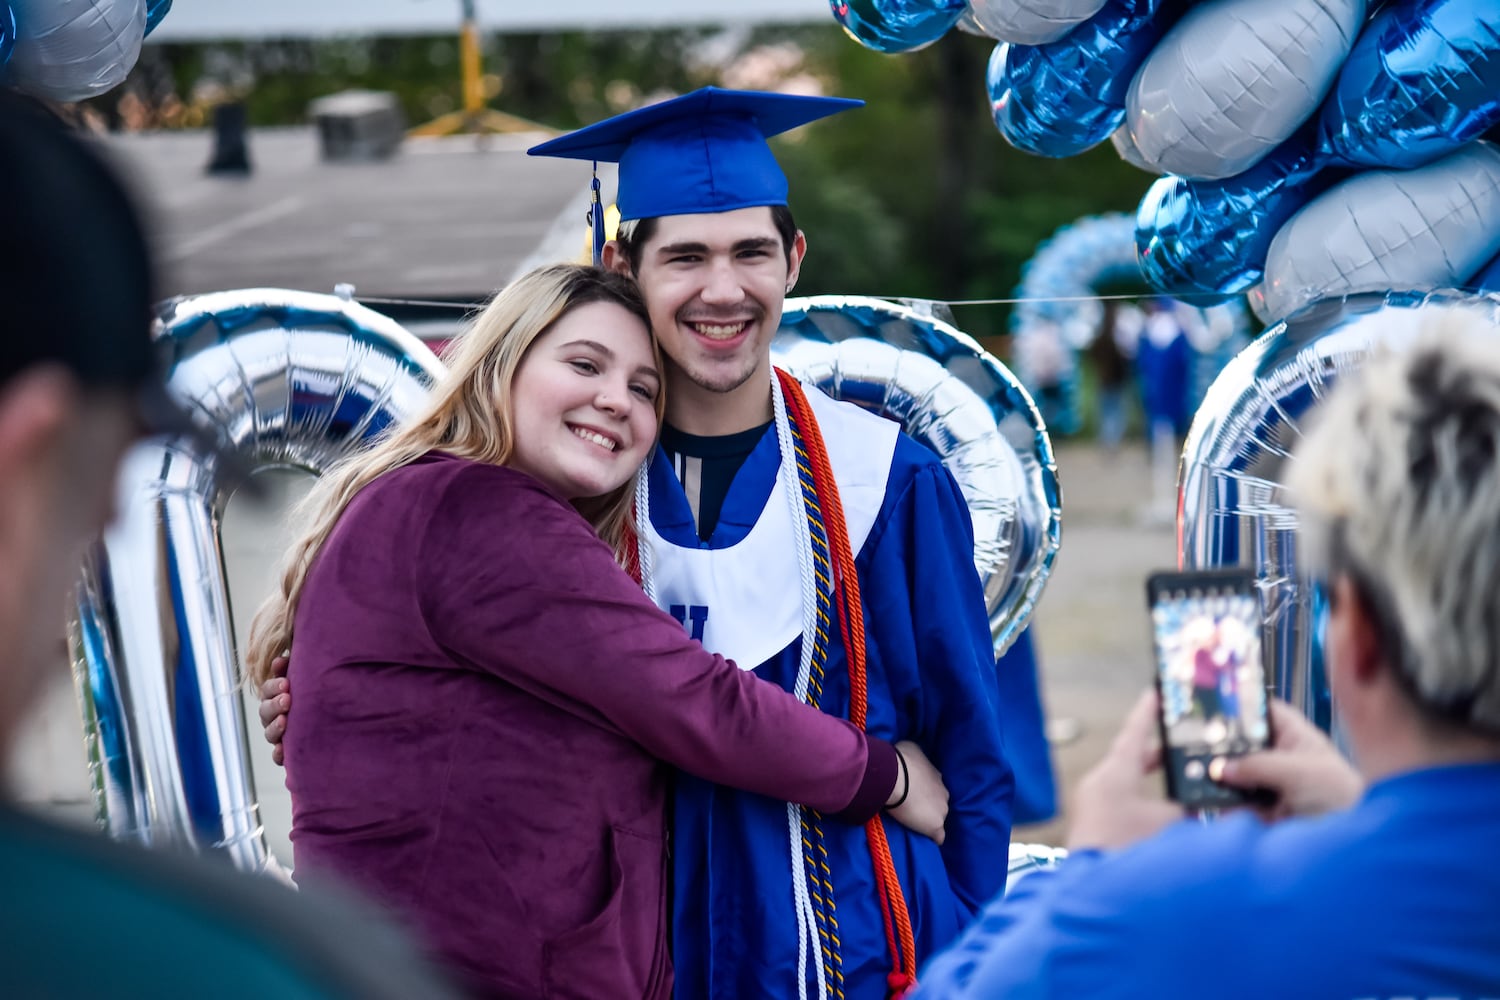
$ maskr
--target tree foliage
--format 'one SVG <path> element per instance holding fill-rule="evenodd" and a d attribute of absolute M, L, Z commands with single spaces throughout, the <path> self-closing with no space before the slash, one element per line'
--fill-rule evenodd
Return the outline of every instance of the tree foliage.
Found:
<path fill-rule="evenodd" d="M 791 182 L 792 207 L 812 246 L 798 292 L 868 294 L 949 300 L 1011 298 L 1025 262 L 1054 230 L 1086 214 L 1132 210 L 1151 179 L 1120 161 L 1108 146 L 1071 159 L 1051 162 L 1013 150 L 995 131 L 984 86 L 984 69 L 994 42 L 955 32 L 920 52 L 892 57 L 862 49 L 830 21 L 827 25 L 491 36 L 485 40 L 486 91 L 499 109 L 556 128 L 574 128 L 650 99 L 710 84 L 758 87 L 816 87 L 825 93 L 863 98 L 868 106 L 774 141 Z M 149 46 L 127 86 L 95 103 L 114 115 L 122 99 L 161 112 L 147 124 L 202 124 L 205 104 L 228 97 L 245 101 L 252 126 L 304 122 L 307 105 L 318 96 L 353 87 L 392 91 L 413 124 L 454 109 L 460 104 L 457 34 L 443 37 L 271 41 Z M 963 307 L 956 312 L 961 326 L 980 336 L 1004 333 L 1009 310 L 1002 307 Z"/>

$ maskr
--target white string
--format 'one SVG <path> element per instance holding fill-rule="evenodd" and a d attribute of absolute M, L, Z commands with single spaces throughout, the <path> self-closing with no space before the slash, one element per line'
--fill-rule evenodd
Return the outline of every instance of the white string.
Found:
<path fill-rule="evenodd" d="M 652 573 L 654 557 L 647 535 L 650 523 L 649 469 L 654 458 L 654 453 L 641 466 L 637 472 L 635 494 L 635 521 L 637 545 L 637 563 L 643 590 L 653 603 L 657 603 L 655 582 Z"/>
<path fill-rule="evenodd" d="M 785 494 L 792 511 L 801 587 L 803 627 L 798 672 L 793 694 L 805 702 L 809 686 L 816 622 L 816 592 L 812 561 L 812 540 L 796 466 L 796 455 L 781 387 L 773 371 L 772 378 L 773 413 L 782 463 L 789 463 Z M 822 963 L 816 957 L 820 948 L 801 846 L 801 806 L 788 802 L 787 809 L 793 896 L 798 926 L 798 1000 L 807 1000 L 807 961 L 811 948 L 820 1000 L 827 1000 L 830 994 Z M 658 602 L 652 570 L 653 557 L 648 536 L 650 521 L 649 460 L 636 474 L 635 507 L 638 562 L 643 589 L 654 604 Z"/>
<path fill-rule="evenodd" d="M 812 542 L 800 479 L 796 471 L 796 454 L 784 397 L 779 381 L 773 370 L 772 381 L 773 412 L 782 467 L 790 471 L 785 477 L 787 501 L 791 507 L 799 565 L 803 623 L 797 676 L 793 692 L 800 701 L 807 701 L 816 628 L 816 592 L 812 564 Z M 806 1000 L 806 958 L 810 946 L 821 1000 L 827 1000 L 829 993 L 823 966 L 817 955 L 821 948 L 816 927 L 816 919 L 807 885 L 805 863 L 802 852 L 801 806 L 788 802 L 788 825 L 794 900 L 798 914 L 799 936 L 799 999 Z"/>
<path fill-rule="evenodd" d="M 1208 306 L 1222 302 L 1224 297 L 1220 293 L 1204 292 L 1166 295 L 1153 289 L 1144 289 L 1138 292 L 1103 295 L 1042 296 L 950 300 L 904 297 L 876 296 L 900 303 L 957 307 L 995 305 L 1010 305 L 1026 303 L 1066 303 L 1070 302 L 1139 300 L 1156 296 L 1167 297 L 1178 301 L 1211 300 Z M 357 295 L 353 299 L 361 304 L 413 306 L 448 309 L 461 309 L 467 312 L 477 312 L 485 307 L 489 301 L 400 298 Z"/>

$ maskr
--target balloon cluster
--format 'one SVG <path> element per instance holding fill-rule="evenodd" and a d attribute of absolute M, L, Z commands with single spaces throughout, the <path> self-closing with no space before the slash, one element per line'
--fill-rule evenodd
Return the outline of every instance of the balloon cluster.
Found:
<path fill-rule="evenodd" d="M 1106 313 L 1096 295 L 1101 287 L 1140 281 L 1134 242 L 1135 222 L 1129 215 L 1113 213 L 1082 218 L 1057 230 L 1023 266 L 1017 305 L 1011 315 L 1014 369 L 1038 403 L 1048 427 L 1061 434 L 1076 433 L 1081 423 L 1077 352 L 1087 348 L 1101 332 Z M 1179 302 L 1170 305 L 1190 344 L 1188 407 L 1194 406 L 1222 367 L 1249 340 L 1249 318 L 1240 301 L 1200 308 Z"/>
<path fill-rule="evenodd" d="M 121 83 L 136 63 L 143 40 L 170 10 L 172 0 L 0 0 L 0 83 L 48 100 L 68 102 L 99 96 Z"/>
<path fill-rule="evenodd" d="M 1170 294 L 1245 294 L 1264 320 L 1288 315 L 1317 298 L 1393 288 L 1500 285 L 1500 148 L 1481 137 L 1500 124 L 1500 4 L 1493 0 L 1418 0 L 1381 4 L 1358 0 L 970 0 L 962 11 L 950 0 L 836 0 L 833 14 L 859 42 L 883 52 L 912 51 L 954 26 L 998 39 L 986 79 L 997 129 L 1015 147 L 1046 157 L 1070 156 L 1110 139 L 1124 160 L 1164 176 L 1154 183 L 1138 208 L 1136 242 L 1141 269 L 1156 287 Z"/>
<path fill-rule="evenodd" d="M 1446 316 L 1476 314 L 1500 331 L 1500 295 L 1437 291 L 1366 293 L 1325 300 L 1270 328 L 1223 370 L 1198 411 L 1182 452 L 1178 558 L 1185 569 L 1244 565 L 1255 570 L 1266 616 L 1265 653 L 1278 696 L 1293 702 L 1326 729 L 1330 724 L 1331 695 L 1324 670 L 1322 632 L 1327 596 L 1310 573 L 1299 542 L 1297 509 L 1284 484 L 1292 453 L 1316 404 L 1373 352 L 1405 350 L 1425 332 L 1442 325 Z"/>

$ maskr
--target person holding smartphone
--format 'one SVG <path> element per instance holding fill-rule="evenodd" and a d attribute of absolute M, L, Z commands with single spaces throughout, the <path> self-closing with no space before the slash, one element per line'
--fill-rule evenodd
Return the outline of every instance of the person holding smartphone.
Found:
<path fill-rule="evenodd" d="M 1080 783 L 1073 806 L 1068 859 L 1055 869 L 1027 876 L 1006 898 L 994 900 L 956 945 L 923 968 L 917 995 L 925 1000 L 1030 997 L 1274 998 L 1500 997 L 1500 867 L 1492 862 L 1500 834 L 1500 366 L 1496 323 L 1484 311 L 1450 314 L 1404 355 L 1377 356 L 1338 385 L 1297 452 L 1288 483 L 1299 502 L 1305 544 L 1331 593 L 1326 653 L 1333 694 L 1357 768 L 1293 708 L 1271 703 L 1271 748 L 1222 761 L 1216 778 L 1225 785 L 1273 793 L 1273 807 L 1239 810 L 1210 825 L 1185 821 L 1184 808 L 1144 789 L 1163 763 L 1156 691 L 1141 696 L 1105 759 Z"/>

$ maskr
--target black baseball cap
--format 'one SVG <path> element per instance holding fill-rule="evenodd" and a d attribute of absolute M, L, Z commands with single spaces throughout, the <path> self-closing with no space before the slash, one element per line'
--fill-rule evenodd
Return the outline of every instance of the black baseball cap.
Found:
<path fill-rule="evenodd" d="M 41 104 L 13 92 L 0 90 L 0 257 L 0 385 L 33 366 L 50 363 L 64 366 L 85 389 L 123 389 L 137 399 L 141 433 L 186 435 L 213 454 L 220 452 L 215 434 L 197 426 L 167 392 L 162 358 L 150 334 L 157 287 L 144 219 L 118 173 L 108 165 L 92 140 L 80 135 Z"/>

